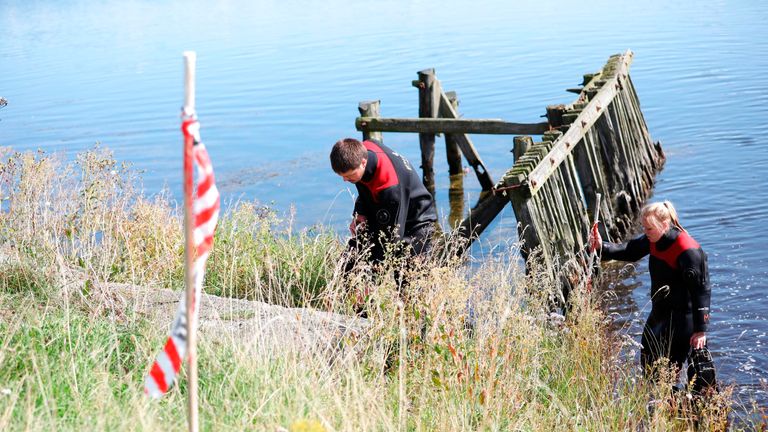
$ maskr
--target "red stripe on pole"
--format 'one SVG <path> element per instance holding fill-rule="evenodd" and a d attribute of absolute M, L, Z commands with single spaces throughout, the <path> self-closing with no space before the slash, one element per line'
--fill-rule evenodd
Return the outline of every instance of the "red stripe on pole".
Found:
<path fill-rule="evenodd" d="M 202 210 L 196 215 L 195 220 L 195 227 L 198 227 L 208 222 L 213 216 L 218 208 L 217 203 L 212 206 Z M 218 198 L 216 202 L 218 203 Z"/>
<path fill-rule="evenodd" d="M 198 184 L 197 197 L 201 197 L 205 195 L 214 183 L 214 178 L 211 174 L 202 178 Z"/>
<path fill-rule="evenodd" d="M 172 338 L 168 338 L 168 339 L 164 348 L 165 353 L 167 354 L 170 360 L 172 366 L 174 370 L 174 372 L 178 373 L 180 369 L 181 365 L 181 359 L 178 353 L 176 348 L 175 343 Z"/>
<path fill-rule="evenodd" d="M 202 166 L 206 166 L 207 167 L 211 165 L 210 160 L 208 156 L 207 152 L 208 151 L 204 152 L 201 151 L 196 153 L 195 157 L 198 164 Z"/>
<path fill-rule="evenodd" d="M 182 122 L 181 128 L 185 139 L 194 139 L 192 135 L 191 131 L 189 131 L 189 127 L 198 121 L 194 118 L 188 118 Z"/>
<path fill-rule="evenodd" d="M 157 361 L 155 361 L 151 369 L 150 374 L 157 386 L 161 393 L 166 393 L 168 389 L 165 378 L 165 376 L 162 370 Z"/>
<path fill-rule="evenodd" d="M 213 234 L 210 235 L 205 237 L 197 248 L 197 255 L 200 256 L 211 249 L 213 244 Z"/>

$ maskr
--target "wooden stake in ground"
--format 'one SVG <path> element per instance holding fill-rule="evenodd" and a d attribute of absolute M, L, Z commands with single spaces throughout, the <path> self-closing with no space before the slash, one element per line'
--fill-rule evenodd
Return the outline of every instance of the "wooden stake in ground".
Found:
<path fill-rule="evenodd" d="M 185 280 L 187 309 L 188 365 L 188 431 L 193 432 L 198 432 L 198 402 L 197 393 L 198 385 L 196 353 L 196 330 L 197 326 L 195 310 L 196 306 L 194 274 L 195 244 L 193 234 L 194 225 L 192 208 L 193 204 L 193 143 L 185 138 L 183 148 L 183 156 L 184 164 L 183 168 L 185 252 Z M 196 53 L 191 51 L 183 52 L 185 72 L 185 91 L 183 111 L 182 116 L 195 116 L 195 75 Z"/>
<path fill-rule="evenodd" d="M 153 398 L 158 398 L 167 393 L 177 378 L 184 359 L 188 359 L 188 374 L 189 382 L 188 391 L 189 431 L 198 431 L 196 340 L 196 332 L 202 288 L 204 280 L 205 264 L 213 247 L 214 235 L 220 211 L 220 195 L 216 186 L 212 164 L 206 148 L 200 138 L 200 127 L 194 111 L 194 87 L 195 53 L 185 53 L 185 103 L 183 108 L 181 129 L 184 137 L 183 153 L 184 159 L 183 163 L 185 254 L 185 290 L 182 294 L 168 339 L 153 363 L 145 379 L 144 393 Z M 196 191 L 194 192 L 193 168 L 197 168 L 197 178 Z"/>

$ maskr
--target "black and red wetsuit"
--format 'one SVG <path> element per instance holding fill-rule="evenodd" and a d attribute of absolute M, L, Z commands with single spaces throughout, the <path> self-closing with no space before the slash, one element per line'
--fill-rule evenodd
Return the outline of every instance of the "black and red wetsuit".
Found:
<path fill-rule="evenodd" d="M 388 147 L 373 141 L 364 141 L 363 145 L 368 149 L 367 163 L 362 179 L 355 184 L 358 192 L 358 197 L 355 204 L 354 213 L 366 217 L 366 230 L 373 241 L 372 259 L 379 261 L 383 258 L 384 250 L 381 240 L 382 235 L 386 238 L 399 240 L 412 245 L 414 253 L 421 253 L 428 245 L 432 230 L 437 218 L 433 198 L 412 166 L 405 158 Z"/>
<path fill-rule="evenodd" d="M 690 336 L 696 332 L 706 332 L 709 320 L 711 291 L 710 287 L 706 254 L 695 240 L 685 232 L 672 227 L 654 244 L 644 234 L 623 244 L 602 243 L 602 259 L 629 261 L 634 262 L 649 254 L 649 271 L 651 279 L 651 289 L 652 309 L 645 325 L 642 340 L 641 361 L 644 367 L 652 365 L 659 357 L 668 357 L 671 363 L 681 368 L 690 351 Z"/>

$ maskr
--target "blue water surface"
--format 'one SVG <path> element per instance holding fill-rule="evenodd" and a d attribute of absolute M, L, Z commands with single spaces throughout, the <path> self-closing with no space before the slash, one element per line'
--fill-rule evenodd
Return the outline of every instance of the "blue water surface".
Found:
<path fill-rule="evenodd" d="M 295 205 L 297 226 L 327 224 L 343 233 L 351 211 L 353 191 L 329 170 L 327 156 L 330 146 L 342 136 L 360 136 L 353 127 L 359 101 L 380 99 L 384 117 L 417 117 L 417 91 L 410 85 L 418 70 L 434 67 L 446 90 L 457 90 L 465 118 L 498 118 L 519 122 L 539 122 L 547 104 L 571 102 L 575 96 L 563 90 L 580 84 L 582 74 L 598 70 L 611 54 L 631 49 L 636 53 L 631 72 L 651 134 L 663 143 L 668 162 L 656 185 L 655 198 L 673 200 L 683 223 L 709 253 L 713 287 L 711 346 L 723 381 L 738 384 L 738 394 L 764 401 L 768 367 L 766 311 L 768 307 L 768 255 L 765 245 L 768 234 L 768 154 L 765 135 L 768 109 L 768 3 L 755 1 L 613 1 L 573 2 L 549 0 L 517 1 L 394 0 L 389 2 L 348 1 L 140 0 L 63 1 L 5 0 L 0 4 L 0 93 L 10 104 L 0 110 L 0 145 L 19 150 L 43 149 L 72 155 L 99 142 L 143 171 L 147 194 L 168 187 L 177 197 L 181 182 L 179 110 L 183 100 L 181 51 L 197 51 L 197 110 L 225 200 L 256 199 L 286 213 Z M 635 338 L 648 309 L 648 269 L 641 263 L 613 308 Z M 472 137 L 493 178 L 498 178 L 511 164 L 512 136 Z M 514 237 L 514 217 L 508 208 L 476 249 L 476 254 Z M 416 134 L 385 134 L 385 142 L 416 162 L 420 159 Z M 438 207 L 447 214 L 447 166 L 439 144 L 437 158 Z M 474 202 L 480 189 L 474 178 L 467 176 L 467 203 Z"/>

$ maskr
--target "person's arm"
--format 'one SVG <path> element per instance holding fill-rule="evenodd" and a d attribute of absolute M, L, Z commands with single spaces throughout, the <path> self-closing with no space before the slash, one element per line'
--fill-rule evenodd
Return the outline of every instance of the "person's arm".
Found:
<path fill-rule="evenodd" d="M 650 242 L 644 234 L 620 244 L 602 241 L 600 251 L 602 260 L 617 260 L 629 262 L 637 261 L 650 253 Z"/>
<path fill-rule="evenodd" d="M 408 204 L 404 196 L 401 185 L 395 185 L 381 192 L 379 196 L 382 203 L 381 208 L 377 210 L 376 221 L 379 226 L 393 233 L 396 239 L 403 239 L 404 236 L 408 210 Z"/>
<path fill-rule="evenodd" d="M 699 249 L 693 249 L 685 252 L 679 257 L 678 261 L 685 286 L 691 299 L 693 320 L 693 334 L 690 340 L 691 346 L 695 348 L 703 348 L 706 343 L 706 333 L 708 329 L 709 316 L 710 312 L 711 292 L 709 281 L 708 271 L 705 253 Z"/>
<path fill-rule="evenodd" d="M 349 227 L 351 233 L 354 237 L 359 229 L 365 229 L 370 212 L 368 201 L 363 196 L 364 191 L 358 186 L 358 196 L 355 202 L 353 213 L 353 219 Z"/>

